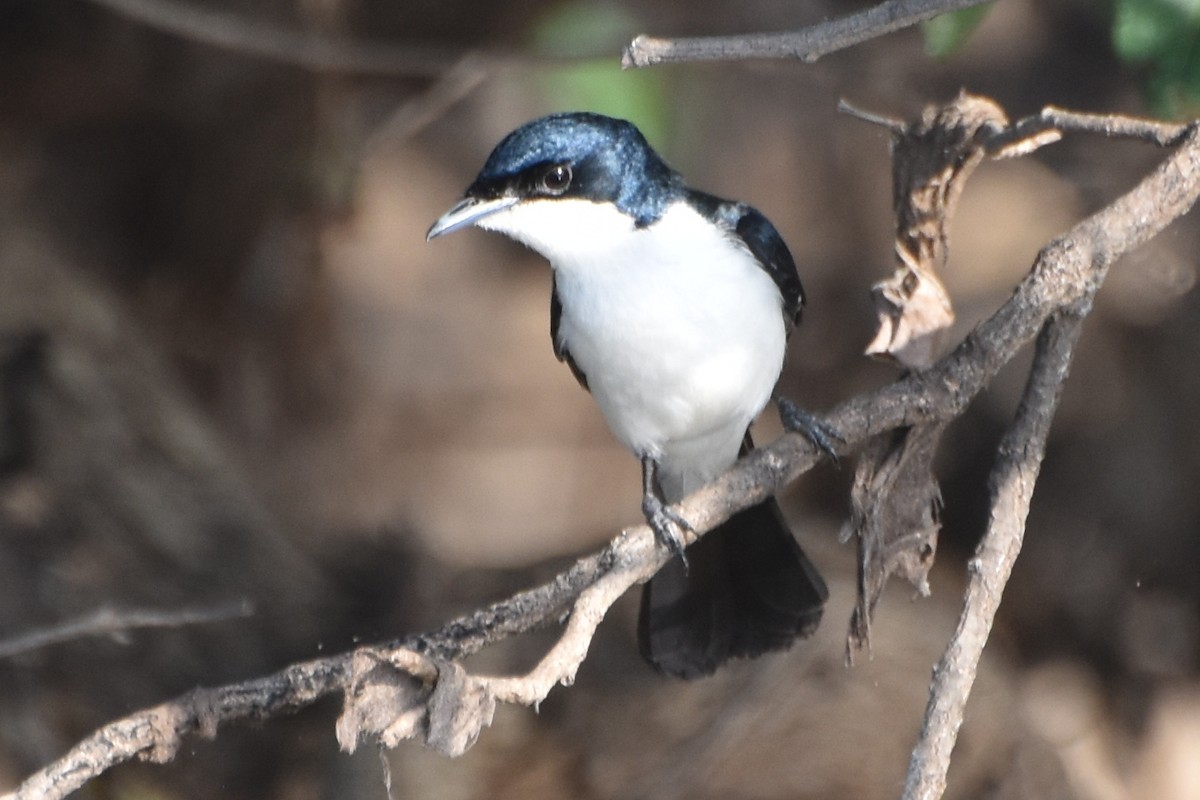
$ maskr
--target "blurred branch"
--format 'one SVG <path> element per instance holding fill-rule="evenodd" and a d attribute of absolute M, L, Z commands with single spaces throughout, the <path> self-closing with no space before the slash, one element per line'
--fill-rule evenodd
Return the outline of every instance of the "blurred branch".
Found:
<path fill-rule="evenodd" d="M 867 10 L 793 31 L 753 33 L 744 35 L 666 39 L 642 35 L 635 38 L 622 54 L 622 66 L 626 68 L 648 67 L 663 63 L 739 60 L 755 58 L 796 58 L 810 63 L 825 55 L 911 26 L 945 13 L 983 4 L 991 0 L 887 0 Z"/>
<path fill-rule="evenodd" d="M 254 612 L 252 604 L 246 600 L 215 606 L 167 610 L 102 608 L 73 620 L 0 641 L 0 659 L 9 658 L 53 645 L 89 636 L 103 636 L 123 642 L 131 630 L 142 628 L 173 628 L 224 621 L 251 616 Z"/>
<path fill-rule="evenodd" d="M 457 755 L 472 745 L 500 701 L 536 706 L 557 683 L 569 684 L 585 657 L 597 625 L 618 596 L 655 572 L 668 558 L 646 525 L 625 530 L 600 552 L 584 558 L 550 582 L 453 621 L 428 634 L 290 666 L 272 675 L 214 689 L 200 689 L 104 726 L 2 799 L 61 798 L 128 759 L 169 762 L 189 733 L 213 736 L 222 723 L 269 717 L 308 706 L 325 695 L 342 693 L 345 707 L 336 729 L 344 750 L 372 737 L 387 746 L 415 737 L 444 753 Z M 993 517 L 984 548 L 973 562 L 973 591 L 934 688 L 922 736 L 936 757 L 918 745 L 911 770 L 920 773 L 906 797 L 937 798 L 981 648 L 1020 539 L 1046 432 L 1079 325 L 1112 263 L 1187 211 L 1200 195 L 1200 134 L 1189 126 L 1176 151 L 1134 189 L 1045 247 L 1010 299 L 949 354 L 925 370 L 912 372 L 890 385 L 843 402 L 823 420 L 843 434 L 843 452 L 885 432 L 914 424 L 954 420 L 1017 352 L 1044 330 L 1023 406 L 999 454 L 993 474 Z M 821 455 L 801 434 L 788 434 L 752 454 L 677 506 L 701 536 L 736 512 L 771 496 L 816 463 Z M 498 640 L 567 618 L 564 634 L 532 672 L 518 677 L 471 676 L 456 661 Z"/>
<path fill-rule="evenodd" d="M 446 113 L 450 108 L 477 88 L 491 74 L 486 59 L 479 54 L 469 53 L 458 60 L 453 66 L 442 73 L 423 91 L 406 101 L 390 114 L 385 122 L 374 130 L 364 150 L 368 153 L 376 152 L 409 138 Z"/>
<path fill-rule="evenodd" d="M 187 40 L 304 69 L 315 73 L 394 77 L 438 77 L 455 66 L 464 56 L 463 50 L 410 44 L 401 45 L 372 43 L 292 31 L 273 24 L 252 19 L 242 14 L 210 10 L 198 3 L 169 0 L 87 0 L 128 19 Z M 497 51 L 475 54 L 493 66 L 548 64 L 581 60 L 589 56 L 568 58 Z"/>

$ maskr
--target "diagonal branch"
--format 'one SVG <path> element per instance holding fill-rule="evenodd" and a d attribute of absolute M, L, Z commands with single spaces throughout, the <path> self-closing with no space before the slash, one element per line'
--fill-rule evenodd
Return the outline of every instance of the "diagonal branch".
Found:
<path fill-rule="evenodd" d="M 902 799 L 907 800 L 933 800 L 943 795 L 952 753 L 976 672 L 1007 582 L 1022 545 L 1026 521 L 1045 450 L 1047 436 L 1067 376 L 1074 347 L 1091 301 L 1081 301 L 1074 309 L 1051 316 L 1039 335 L 1030 377 L 1014 421 L 1002 439 L 989 480 L 991 507 L 989 526 L 968 566 L 969 581 L 958 625 L 943 656 L 935 668 L 929 700 L 918 742 L 913 751 Z"/>
<path fill-rule="evenodd" d="M 465 54 L 462 49 L 430 45 L 371 42 L 293 30 L 251 18 L 244 14 L 211 9 L 198 0 L 87 0 L 118 15 L 155 29 L 196 43 L 292 66 L 315 73 L 383 77 L 415 77 L 438 78 L 450 71 L 465 57 L 494 66 L 528 65 L 572 63 L 596 56 L 587 54 L 565 57 L 496 50 L 485 53 Z"/>
<path fill-rule="evenodd" d="M 104 726 L 0 800 L 60 799 L 117 764 L 134 759 L 162 762 L 172 759 L 187 734 L 214 735 L 223 722 L 264 718 L 306 707 L 325 695 L 342 693 L 346 705 L 337 732 L 344 748 L 351 749 L 362 737 L 373 736 L 386 746 L 414 736 L 445 753 L 460 753 L 473 743 L 498 701 L 536 705 L 558 683 L 570 683 L 584 658 L 593 633 L 614 600 L 629 587 L 653 574 L 668 558 L 646 525 L 626 530 L 600 552 L 583 559 L 551 581 L 420 636 L 290 666 L 270 676 L 212 689 L 200 689 Z M 886 431 L 923 422 L 948 421 L 958 416 L 1004 365 L 1042 329 L 1061 332 L 1062 320 L 1083 316 L 1112 263 L 1186 212 L 1200 196 L 1200 132 L 1189 126 L 1176 151 L 1131 191 L 1045 247 L 1010 299 L 951 353 L 926 370 L 842 403 L 823 421 L 841 431 L 844 451 Z M 677 508 L 702 533 L 777 491 L 812 467 L 821 456 L 804 436 L 790 433 L 754 453 L 712 483 L 685 499 Z M 531 673 L 518 679 L 470 676 L 453 661 L 500 639 L 556 621 L 569 614 L 565 634 Z M 1040 457 L 1039 427 L 1028 433 L 1019 421 L 997 465 L 995 488 L 1004 492 L 1009 469 L 1022 478 L 1012 511 L 997 507 L 996 530 L 1021 530 L 1031 477 L 1020 470 L 1031 452 Z M 1073 341 L 1069 327 L 1044 343 L 1022 418 L 1046 407 L 1043 386 L 1057 387 L 1066 364 L 1060 347 Z"/>

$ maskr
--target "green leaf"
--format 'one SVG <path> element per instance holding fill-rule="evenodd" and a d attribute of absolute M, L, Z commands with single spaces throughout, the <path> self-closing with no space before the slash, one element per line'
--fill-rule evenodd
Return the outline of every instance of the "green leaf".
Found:
<path fill-rule="evenodd" d="M 985 4 L 937 16 L 922 25 L 926 52 L 935 58 L 946 58 L 958 50 L 982 21 L 993 4 Z"/>
<path fill-rule="evenodd" d="M 1168 117 L 1194 116 L 1200 108 L 1200 0 L 1117 0 L 1113 22 L 1112 34 L 1114 50 L 1124 61 L 1146 64 L 1146 90 L 1148 99 L 1156 114 Z"/>
<path fill-rule="evenodd" d="M 588 110 L 629 120 L 638 125 L 652 143 L 665 141 L 668 125 L 664 70 L 621 70 L 620 52 L 641 27 L 634 18 L 621 8 L 611 4 L 572 0 L 554 7 L 538 21 L 533 32 L 535 47 L 545 53 L 567 57 L 590 53 L 607 53 L 612 54 L 545 71 L 541 77 L 541 85 L 554 106 L 561 110 Z"/>
<path fill-rule="evenodd" d="M 1187 16 L 1177 3 L 1161 0 L 1118 0 L 1113 25 L 1113 44 L 1118 56 L 1128 61 L 1141 61 L 1152 60 L 1165 54 L 1175 47 L 1180 33 L 1189 27 Z"/>

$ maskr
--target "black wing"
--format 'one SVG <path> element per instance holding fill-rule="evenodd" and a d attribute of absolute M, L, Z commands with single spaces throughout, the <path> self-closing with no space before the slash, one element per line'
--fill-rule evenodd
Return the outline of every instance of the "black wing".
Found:
<path fill-rule="evenodd" d="M 558 359 L 565 362 L 580 385 L 586 390 L 590 391 L 586 376 L 571 356 L 564 342 L 560 341 L 558 331 L 562 314 L 562 305 L 557 295 L 556 283 L 552 276 L 552 286 L 550 308 L 550 333 L 555 354 Z"/>
<path fill-rule="evenodd" d="M 739 239 L 778 286 L 783 300 L 783 312 L 790 328 L 799 322 L 804 300 L 803 288 L 792 256 L 781 236 L 769 220 L 755 209 L 745 204 L 724 200 L 692 189 L 690 199 L 707 217 L 728 230 Z"/>
<path fill-rule="evenodd" d="M 743 206 L 744 212 L 736 224 L 735 232 L 778 286 L 784 301 L 784 314 L 793 323 L 798 323 L 805 300 L 802 285 L 793 258 L 782 238 L 769 220 L 755 209 Z"/>

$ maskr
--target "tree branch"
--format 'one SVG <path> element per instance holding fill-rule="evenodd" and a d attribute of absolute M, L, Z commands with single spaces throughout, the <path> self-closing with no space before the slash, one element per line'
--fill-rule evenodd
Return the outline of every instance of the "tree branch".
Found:
<path fill-rule="evenodd" d="M 121 16 L 160 31 L 194 42 L 307 70 L 314 73 L 365 76 L 438 78 L 466 57 L 495 66 L 572 63 L 601 54 L 562 57 L 505 51 L 465 54 L 462 50 L 435 46 L 366 42 L 286 29 L 274 24 L 249 18 L 243 14 L 212 10 L 198 3 L 169 0 L 88 0 Z"/>
<path fill-rule="evenodd" d="M 159 762 L 170 760 L 188 734 L 215 735 L 220 723 L 263 718 L 302 708 L 336 691 L 345 698 L 337 736 L 346 750 L 369 736 L 388 746 L 407 738 L 420 738 L 445 754 L 464 752 L 488 723 L 497 701 L 537 705 L 557 683 L 570 684 L 585 656 L 593 634 L 612 602 L 634 584 L 651 576 L 668 557 L 646 525 L 624 531 L 599 553 L 584 558 L 551 581 L 422 635 L 298 664 L 262 678 L 212 689 L 200 689 L 104 726 L 2 799 L 61 798 L 116 765 L 135 758 Z M 1026 398 L 993 473 L 993 543 L 973 561 L 981 602 L 969 601 L 964 624 L 931 697 L 930 718 L 964 703 L 974 669 L 971 653 L 980 648 L 1013 557 L 1012 538 L 1020 535 L 1049 420 L 1078 326 L 1112 263 L 1187 211 L 1200 195 L 1200 136 L 1193 125 L 1180 140 L 1178 149 L 1135 188 L 1045 247 L 1010 299 L 950 353 L 927 370 L 911 373 L 893 384 L 841 403 L 823 421 L 841 431 L 843 452 L 896 427 L 954 419 L 1020 349 L 1046 328 Z M 684 500 L 677 508 L 702 533 L 776 492 L 816 463 L 821 454 L 800 434 L 788 434 L 739 462 L 728 472 Z M 562 619 L 569 615 L 564 635 L 529 675 L 514 677 L 470 676 L 454 661 L 497 640 Z M 926 727 L 937 757 L 914 753 L 914 770 L 942 775 L 957 726 L 927 718 Z M 994 563 L 993 546 L 1004 556 Z"/>
<path fill-rule="evenodd" d="M 911 757 L 902 800 L 935 800 L 943 795 L 952 752 L 981 657 L 1007 582 L 1022 545 L 1026 521 L 1050 426 L 1066 379 L 1074 347 L 1091 302 L 1081 301 L 1075 310 L 1057 313 L 1045 324 L 1038 339 L 1031 374 L 1015 419 L 1000 443 L 995 464 L 989 476 L 991 507 L 988 528 L 968 566 L 969 581 L 958 625 L 935 671 L 920 735 Z"/>
<path fill-rule="evenodd" d="M 742 35 L 667 39 L 641 35 L 635 38 L 622 54 L 622 67 L 639 68 L 665 63 L 741 60 L 755 58 L 795 58 L 810 63 L 825 55 L 911 26 L 945 13 L 982 4 L 991 0 L 887 0 L 867 10 L 793 31 L 752 33 Z"/>
<path fill-rule="evenodd" d="M 6 659 L 45 647 L 88 636 L 104 636 L 123 641 L 130 630 L 141 628 L 178 627 L 216 622 L 253 615 L 253 606 L 248 600 L 238 602 L 209 607 L 188 608 L 171 610 L 102 608 L 73 620 L 0 641 L 0 659 Z"/>

